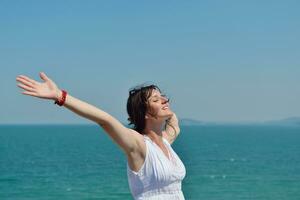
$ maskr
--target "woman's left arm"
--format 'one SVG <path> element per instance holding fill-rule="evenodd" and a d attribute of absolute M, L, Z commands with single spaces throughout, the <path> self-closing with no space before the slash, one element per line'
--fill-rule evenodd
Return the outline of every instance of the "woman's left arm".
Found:
<path fill-rule="evenodd" d="M 175 113 L 174 113 L 171 118 L 170 118 L 166 121 L 165 130 L 163 133 L 163 137 L 171 144 L 175 141 L 180 132 L 179 122 L 177 117 Z"/>

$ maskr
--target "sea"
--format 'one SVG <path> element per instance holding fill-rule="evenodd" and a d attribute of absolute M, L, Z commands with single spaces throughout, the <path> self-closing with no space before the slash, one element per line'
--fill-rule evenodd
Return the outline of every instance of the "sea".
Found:
<path fill-rule="evenodd" d="M 126 200 L 132 199 L 128 184 L 126 170 L 126 158 L 123 153 L 104 131 L 98 125 L 0 125 L 0 200 L 94 200 L 115 199 Z M 202 125 L 200 126 L 182 126 L 180 134 L 172 146 L 186 166 L 186 176 L 182 183 L 182 189 L 186 200 L 300 200 L 300 126 L 260 125 Z"/>

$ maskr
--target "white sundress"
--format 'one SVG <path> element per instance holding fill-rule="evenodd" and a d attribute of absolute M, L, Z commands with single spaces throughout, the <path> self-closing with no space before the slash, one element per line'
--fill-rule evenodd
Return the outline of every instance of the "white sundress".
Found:
<path fill-rule="evenodd" d="M 168 150 L 170 160 L 166 156 L 163 152 L 148 136 L 144 135 L 144 140 L 146 144 L 146 155 L 145 160 L 142 166 L 138 172 L 131 170 L 127 161 L 127 173 L 129 186 L 133 197 L 136 200 L 184 200 L 184 196 L 181 187 L 181 183 L 185 176 L 186 170 L 184 165 L 178 156 L 174 151 L 171 146 L 165 138 L 163 138 L 163 141 Z"/>

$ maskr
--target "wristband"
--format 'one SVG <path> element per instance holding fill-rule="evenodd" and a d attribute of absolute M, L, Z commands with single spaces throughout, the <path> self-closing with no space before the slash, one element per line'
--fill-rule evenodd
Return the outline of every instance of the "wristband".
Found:
<path fill-rule="evenodd" d="M 62 90 L 62 95 L 61 99 L 56 100 L 54 104 L 58 104 L 60 106 L 64 105 L 66 99 L 67 93 L 65 90 Z"/>

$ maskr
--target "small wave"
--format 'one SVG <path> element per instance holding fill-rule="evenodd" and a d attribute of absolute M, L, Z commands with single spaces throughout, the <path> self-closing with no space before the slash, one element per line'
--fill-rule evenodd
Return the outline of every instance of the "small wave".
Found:
<path fill-rule="evenodd" d="M 0 178 L 0 182 L 15 182 L 19 180 L 15 178 Z"/>
<path fill-rule="evenodd" d="M 210 174 L 212 175 L 203 175 L 203 177 L 206 177 L 212 179 L 226 179 L 227 177 L 227 175 L 226 174 L 222 174 L 218 175 Z"/>

